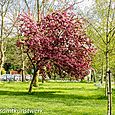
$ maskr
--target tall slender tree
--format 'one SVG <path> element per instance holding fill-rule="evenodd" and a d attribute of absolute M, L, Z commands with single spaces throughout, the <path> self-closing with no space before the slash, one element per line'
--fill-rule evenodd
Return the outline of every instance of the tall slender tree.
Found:
<path fill-rule="evenodd" d="M 109 115 L 111 115 L 111 108 L 112 106 L 111 99 L 112 101 L 111 96 L 112 95 L 111 88 L 111 82 L 109 78 L 108 73 L 109 69 L 111 69 L 113 68 L 109 65 L 113 65 L 112 60 L 109 59 L 112 59 L 112 54 L 114 53 L 115 47 L 115 38 L 114 40 L 115 34 L 115 26 L 114 28 L 115 21 L 114 8 L 115 10 L 114 2 L 112 0 L 106 1 L 108 0 L 103 1 L 97 0 L 94 5 L 93 10 L 89 10 L 92 11 L 94 10 L 94 12 L 92 12 L 93 16 L 93 19 L 91 16 L 89 20 L 87 18 L 87 22 L 88 22 L 90 26 L 88 27 L 90 28 L 89 31 L 90 35 L 93 35 L 94 37 L 94 32 L 98 37 L 95 36 L 94 39 L 95 44 L 99 50 L 100 53 L 97 54 L 102 55 L 97 58 L 103 58 L 99 60 L 105 60 L 103 64 L 104 66 L 105 64 L 105 94 L 108 98 L 107 113 Z M 95 11 L 95 16 L 94 14 Z M 93 34 L 90 33 L 92 32 Z M 91 12 L 90 13 L 91 15 Z M 97 64 L 97 61 L 96 62 Z"/>
<path fill-rule="evenodd" d="M 14 26 L 14 24 L 11 25 L 8 23 L 6 23 L 6 19 L 8 19 L 5 17 L 9 15 L 7 15 L 8 13 L 8 11 L 10 7 L 12 2 L 14 1 L 12 0 L 4 0 L 0 1 L 0 12 L 1 22 L 0 31 L 1 29 L 0 34 L 0 76 L 1 74 L 1 70 L 4 64 L 5 56 L 6 47 L 5 44 L 7 41 L 6 39 L 8 38 L 12 31 Z M 7 22 L 9 22 L 9 20 L 7 20 Z"/>

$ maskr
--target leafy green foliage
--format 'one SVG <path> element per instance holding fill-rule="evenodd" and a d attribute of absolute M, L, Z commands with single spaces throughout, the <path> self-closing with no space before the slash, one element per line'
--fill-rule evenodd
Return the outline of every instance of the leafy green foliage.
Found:
<path fill-rule="evenodd" d="M 105 58 L 107 43 L 107 21 L 108 5 L 108 1 L 106 0 L 102 1 L 100 0 L 96 0 L 96 2 L 92 10 L 88 11 L 91 12 L 93 12 L 91 18 L 90 16 L 89 22 L 92 22 L 90 23 L 89 24 L 89 25 L 87 29 L 87 34 L 92 38 L 93 38 L 94 43 L 95 45 L 98 49 L 97 53 L 94 59 L 93 60 L 93 64 L 92 64 L 94 68 L 97 72 L 97 73 L 101 74 L 101 73 L 103 66 L 105 70 L 106 62 L 106 56 Z M 115 69 L 114 61 L 115 63 L 115 38 L 114 40 L 115 36 L 115 26 L 114 28 L 115 22 L 114 10 L 111 5 L 110 12 L 110 13 L 108 25 L 108 38 L 109 44 L 108 42 L 109 48 L 108 52 L 109 54 L 109 60 L 110 70 L 111 70 L 113 74 L 115 74 L 114 71 L 115 73 L 114 67 Z M 113 1 L 112 4 L 114 4 Z"/>

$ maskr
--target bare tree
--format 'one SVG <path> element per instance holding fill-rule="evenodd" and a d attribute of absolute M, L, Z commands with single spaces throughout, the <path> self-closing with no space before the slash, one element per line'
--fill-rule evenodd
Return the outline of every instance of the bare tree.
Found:
<path fill-rule="evenodd" d="M 6 15 L 7 17 L 8 10 L 10 6 L 13 1 L 14 0 L 3 0 L 1 1 L 0 2 L 0 10 L 1 8 L 0 13 L 1 23 L 0 30 L 1 28 L 0 35 L 0 76 L 1 74 L 1 70 L 4 64 L 5 54 L 6 49 L 5 44 L 7 38 L 8 38 L 11 33 L 13 29 L 14 23 L 12 26 L 9 21 L 10 20 L 7 20 Z M 4 22 L 6 21 L 6 19 L 8 23 Z"/>

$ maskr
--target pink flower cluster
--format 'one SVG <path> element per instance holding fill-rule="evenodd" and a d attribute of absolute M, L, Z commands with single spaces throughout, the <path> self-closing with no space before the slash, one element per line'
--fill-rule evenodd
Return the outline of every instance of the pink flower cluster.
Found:
<path fill-rule="evenodd" d="M 46 66 L 48 64 L 49 69 L 50 67 L 49 63 L 55 64 L 59 67 L 61 68 L 69 74 L 73 76 L 73 75 L 79 78 L 86 76 L 89 72 L 90 67 L 91 63 L 91 58 L 95 51 L 95 49 L 91 41 L 87 36 L 85 33 L 83 26 L 84 25 L 82 20 L 74 17 L 75 16 L 71 16 L 65 12 L 60 12 L 62 13 L 57 12 L 53 12 L 47 16 L 38 23 L 33 20 L 33 19 L 26 14 L 25 13 L 21 15 L 18 19 L 20 22 L 20 32 L 27 38 L 22 40 L 24 41 L 22 42 L 21 40 L 18 44 L 22 43 L 24 44 L 26 51 L 30 51 L 33 56 L 33 58 L 32 58 L 38 65 L 40 67 Z"/>

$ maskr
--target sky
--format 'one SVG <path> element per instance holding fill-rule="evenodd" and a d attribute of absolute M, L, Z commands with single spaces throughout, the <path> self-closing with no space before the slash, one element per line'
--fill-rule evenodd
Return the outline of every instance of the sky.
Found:
<path fill-rule="evenodd" d="M 84 10 L 85 7 L 91 7 L 92 4 L 95 0 L 69 0 L 71 5 L 74 1 L 76 2 L 80 2 L 82 3 L 77 4 Z M 55 1 L 55 5 L 59 4 L 59 3 L 61 0 L 57 0 Z M 50 0 L 51 3 L 53 0 Z M 63 1 L 64 1 L 66 0 L 62 0 Z M 84 1 L 82 2 L 80 1 Z"/>
<path fill-rule="evenodd" d="M 75 1 L 77 3 L 78 2 L 77 6 L 83 11 L 81 12 L 84 12 L 88 10 L 88 8 L 91 8 L 93 3 L 94 3 L 95 0 L 67 0 L 66 1 L 70 1 L 70 5 L 71 4 Z M 59 5 L 59 4 L 61 0 L 60 0 L 56 0 L 55 5 Z M 53 0 L 50 0 L 51 3 Z M 65 1 L 66 0 L 63 0 L 61 1 Z M 58 1 L 58 2 L 57 3 L 57 1 Z M 82 2 L 81 3 L 81 1 L 82 1 Z M 79 2 L 80 2 L 80 3 L 79 4 Z"/>
<path fill-rule="evenodd" d="M 83 12 L 84 11 L 88 8 L 86 7 L 91 7 L 93 1 L 96 1 L 94 0 L 67 0 L 65 1 L 70 1 L 70 3 L 71 5 L 73 1 L 78 2 L 83 1 L 83 2 L 78 4 L 78 5 L 80 8 L 80 10 L 81 8 Z M 60 1 L 63 2 L 66 0 L 55 0 L 55 5 L 55 6 L 59 5 L 60 7 Z M 31 2 L 34 0 L 27 0 L 30 4 L 28 5 L 33 4 L 29 7 L 33 6 L 34 2 Z M 23 4 L 22 6 L 23 9 L 25 5 L 23 0 L 21 0 L 20 1 L 20 3 Z M 50 3 L 54 1 L 54 0 L 49 0 Z M 42 2 L 42 0 L 39 1 Z M 23 1 L 23 3 L 21 2 Z M 0 16 L 0 18 L 1 18 L 1 17 Z M 7 18 L 7 17 L 6 16 L 6 18 Z"/>
<path fill-rule="evenodd" d="M 92 4 L 95 0 L 66 0 L 66 1 L 69 1 L 71 5 L 75 1 L 75 2 L 81 2 L 81 3 L 77 4 L 80 8 L 82 11 L 86 11 L 87 8 L 88 7 L 90 8 L 92 6 Z M 55 3 L 54 4 L 55 4 L 55 6 L 60 6 L 60 1 L 62 2 L 64 2 L 65 0 L 55 0 Z M 34 5 L 34 2 L 32 2 L 33 0 L 27 0 L 29 2 L 30 7 L 32 7 Z M 20 3 L 24 5 L 21 5 L 22 6 L 22 10 L 24 7 L 25 5 L 23 0 L 20 0 Z M 49 0 L 50 3 L 53 2 L 54 0 Z M 39 1 L 42 2 L 42 0 Z M 83 1 L 82 3 L 81 1 Z M 5 19 L 8 20 L 8 19 Z M 23 3 L 22 2 L 23 1 Z M 30 4 L 31 4 L 31 5 Z M 0 17 L 1 18 L 1 17 Z M 6 17 L 7 18 L 7 17 Z M 7 22 L 8 22 L 8 21 Z"/>
<path fill-rule="evenodd" d="M 81 3 L 79 3 L 80 8 L 82 8 L 84 10 L 85 7 L 91 7 L 92 3 L 94 3 L 95 0 L 59 0 L 55 0 L 55 4 L 54 2 L 55 5 L 59 5 L 60 1 L 62 2 L 66 1 L 70 1 L 70 4 L 74 2 L 75 1 L 75 2 L 79 2 L 84 1 Z M 50 4 L 53 0 L 49 0 Z M 42 2 L 42 0 L 39 1 Z"/>
<path fill-rule="evenodd" d="M 83 10 L 85 10 L 86 7 L 91 7 L 94 2 L 94 0 L 84 0 L 83 2 L 79 4 L 80 8 Z"/>

